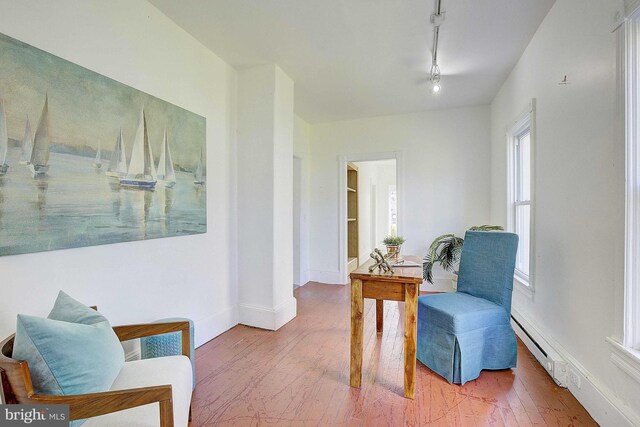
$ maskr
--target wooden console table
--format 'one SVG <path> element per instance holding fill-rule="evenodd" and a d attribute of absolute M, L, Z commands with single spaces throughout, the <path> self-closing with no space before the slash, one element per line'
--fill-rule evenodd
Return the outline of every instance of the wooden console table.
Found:
<path fill-rule="evenodd" d="M 350 357 L 350 386 L 355 387 L 360 387 L 362 378 L 364 298 L 371 298 L 376 300 L 376 326 L 377 332 L 382 332 L 383 326 L 383 300 L 405 301 L 404 352 L 404 396 L 408 398 L 414 398 L 416 362 L 417 316 L 417 298 L 419 294 L 419 287 L 422 281 L 422 267 L 394 267 L 395 273 L 383 273 L 376 270 L 370 273 L 367 268 L 373 263 L 371 261 L 357 269 L 350 274 L 351 282 L 351 334 Z M 422 264 L 421 258 L 414 256 L 400 256 L 406 260 Z"/>

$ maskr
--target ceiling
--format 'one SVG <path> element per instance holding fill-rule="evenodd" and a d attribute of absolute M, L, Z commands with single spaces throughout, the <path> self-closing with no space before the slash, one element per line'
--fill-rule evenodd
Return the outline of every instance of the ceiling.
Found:
<path fill-rule="evenodd" d="M 432 0 L 149 0 L 162 12 L 236 69 L 269 63 L 276 63 L 295 81 L 295 113 L 312 123 L 476 105 L 489 104 L 520 56 L 555 0 L 442 0 L 442 8 L 447 14 L 441 27 L 438 60 L 442 75 L 442 92 L 437 95 L 431 94 L 427 76 L 431 63 L 433 28 L 428 20 L 435 6 Z"/>

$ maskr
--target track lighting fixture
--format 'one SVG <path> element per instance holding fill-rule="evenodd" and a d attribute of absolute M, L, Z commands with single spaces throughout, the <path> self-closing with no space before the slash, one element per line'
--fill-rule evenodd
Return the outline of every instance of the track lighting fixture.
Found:
<path fill-rule="evenodd" d="M 444 21 L 445 13 L 441 11 L 441 0 L 435 0 L 435 8 L 434 12 L 431 16 L 431 22 L 434 26 L 433 46 L 432 53 L 432 64 L 430 72 L 430 81 L 432 84 L 432 94 L 438 94 L 441 90 L 441 84 L 440 86 L 441 75 L 437 60 L 437 56 L 440 26 Z"/>

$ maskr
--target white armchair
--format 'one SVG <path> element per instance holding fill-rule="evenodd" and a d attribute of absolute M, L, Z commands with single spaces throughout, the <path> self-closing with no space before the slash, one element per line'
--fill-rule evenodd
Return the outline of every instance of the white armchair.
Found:
<path fill-rule="evenodd" d="M 187 427 L 190 416 L 190 407 L 192 392 L 192 369 L 190 359 L 190 333 L 188 321 L 119 326 L 113 327 L 115 333 L 121 341 L 173 332 L 182 332 L 182 355 L 126 362 L 109 391 L 77 395 L 39 395 L 34 393 L 27 362 L 12 359 L 14 335 L 0 342 L 0 396 L 5 404 L 69 404 L 71 420 L 88 419 L 82 426 L 91 427 L 116 427 L 120 426 L 135 427 Z"/>

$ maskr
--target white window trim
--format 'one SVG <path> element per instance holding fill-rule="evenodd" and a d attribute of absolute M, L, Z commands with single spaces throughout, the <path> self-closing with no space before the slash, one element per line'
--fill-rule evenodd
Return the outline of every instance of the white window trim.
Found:
<path fill-rule="evenodd" d="M 634 191 L 640 184 L 640 171 L 638 167 L 640 144 L 639 133 L 640 125 L 637 115 L 639 111 L 639 98 L 640 56 L 638 39 L 640 35 L 640 0 L 628 1 L 625 15 L 621 23 L 617 23 L 613 31 L 619 31 L 620 52 L 618 65 L 620 81 L 625 82 L 619 89 L 619 95 L 624 105 L 625 171 L 625 244 L 624 277 L 624 297 L 622 311 L 622 337 L 613 336 L 605 338 L 611 347 L 611 361 L 631 378 L 640 383 L 640 345 L 638 323 L 640 316 L 640 266 L 635 262 L 640 254 L 640 195 Z"/>
<path fill-rule="evenodd" d="M 629 18 L 625 25 L 624 31 L 625 45 L 625 121 L 626 170 L 625 191 L 626 200 L 625 219 L 625 260 L 624 313 L 622 346 L 633 351 L 639 362 L 638 352 L 640 348 L 640 295 L 640 263 L 637 259 L 640 255 L 640 189 L 640 168 L 638 167 L 640 159 L 640 118 L 638 117 L 640 96 L 638 92 L 640 88 L 637 83 L 640 76 L 640 46 L 638 42 L 640 35 L 640 11 L 636 10 Z"/>
<path fill-rule="evenodd" d="M 611 337 L 607 337 L 606 340 L 610 345 L 612 347 L 611 360 L 616 366 L 625 372 L 636 381 L 640 383 L 640 351 L 633 350 L 624 346 L 615 339 Z"/>
<path fill-rule="evenodd" d="M 536 122 L 535 111 L 536 101 L 534 97 L 530 103 L 506 131 L 507 150 L 507 231 L 515 231 L 515 213 L 513 207 L 515 200 L 515 186 L 512 178 L 514 175 L 514 138 L 521 134 L 528 127 L 530 130 L 530 157 L 531 161 L 530 168 L 530 198 L 528 203 L 530 206 L 530 225 L 529 236 L 530 240 L 529 251 L 529 277 L 527 278 L 517 272 L 514 275 L 514 281 L 515 287 L 527 296 L 533 298 L 535 290 L 535 282 L 534 278 L 535 272 L 535 196 L 535 174 Z"/>

